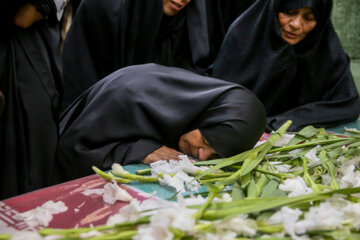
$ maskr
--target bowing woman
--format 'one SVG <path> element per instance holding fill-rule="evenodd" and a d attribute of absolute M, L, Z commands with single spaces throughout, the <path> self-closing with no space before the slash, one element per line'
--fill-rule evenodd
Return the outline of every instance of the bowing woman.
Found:
<path fill-rule="evenodd" d="M 298 130 L 307 125 L 313 125 L 319 127 L 326 127 L 355 120 L 358 118 L 360 110 L 359 96 L 351 73 L 349 57 L 345 53 L 335 32 L 331 20 L 332 0 L 259 0 L 253 5 L 232 24 L 226 36 L 219 54 L 212 68 L 212 76 L 240 84 L 253 91 L 265 106 L 267 114 L 268 130 L 276 129 L 287 120 L 291 119 L 293 124 L 289 130 Z"/>
<path fill-rule="evenodd" d="M 108 170 L 114 162 L 124 165 L 139 163 L 149 163 L 160 160 L 176 159 L 179 154 L 186 154 L 201 160 L 222 157 L 228 157 L 249 149 L 257 142 L 265 129 L 266 119 L 264 107 L 253 93 L 239 85 L 216 79 L 202 76 L 186 70 L 154 64 L 146 64 L 127 67 L 114 72 L 85 91 L 63 114 L 60 125 L 61 136 L 59 141 L 58 156 L 54 174 L 54 183 L 60 182 L 92 174 L 92 165 Z"/>
<path fill-rule="evenodd" d="M 55 158 L 58 136 L 58 126 L 59 96 L 61 77 L 61 65 L 59 47 L 58 19 L 61 15 L 64 1 L 40 0 L 20 0 L 16 1 L 7 0 L 2 3 L 0 11 L 0 27 L 1 31 L 0 40 L 0 90 L 5 98 L 4 110 L 0 118 L 0 199 L 12 196 L 43 187 L 48 186 L 53 162 Z"/>
<path fill-rule="evenodd" d="M 183 68 L 202 74 L 214 60 L 221 45 L 227 24 L 255 0 L 238 1 L 234 0 L 225 1 L 219 0 L 124 0 L 82 0 L 70 29 L 65 40 L 63 56 L 64 70 L 64 92 L 63 109 L 67 106 L 89 87 L 112 72 L 124 67 L 136 64 L 155 63 Z M 236 2 L 234 11 L 228 7 Z M 228 15 L 222 18 L 223 13 Z"/>

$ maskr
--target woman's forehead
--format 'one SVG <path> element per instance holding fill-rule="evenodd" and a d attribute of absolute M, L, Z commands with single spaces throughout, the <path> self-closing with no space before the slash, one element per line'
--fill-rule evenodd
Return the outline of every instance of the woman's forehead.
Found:
<path fill-rule="evenodd" d="M 319 22 L 325 21 L 330 15 L 332 7 L 332 0 L 273 0 L 275 1 L 275 5 L 274 6 L 276 11 L 279 12 L 285 12 L 290 10 L 295 9 L 306 7 L 309 7 L 314 15 L 317 21 Z"/>

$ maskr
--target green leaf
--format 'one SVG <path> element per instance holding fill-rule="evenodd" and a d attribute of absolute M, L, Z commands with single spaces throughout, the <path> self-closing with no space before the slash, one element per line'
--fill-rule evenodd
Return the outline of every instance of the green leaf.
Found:
<path fill-rule="evenodd" d="M 239 183 L 237 182 L 235 182 L 233 186 L 232 192 L 231 196 L 232 194 L 232 199 L 235 200 L 239 200 L 244 198 L 245 196 L 245 195 Z"/>
<path fill-rule="evenodd" d="M 253 176 L 252 175 L 250 182 L 250 183 L 247 189 L 247 198 L 256 198 L 258 195 L 256 184 Z"/>
<path fill-rule="evenodd" d="M 313 137 L 319 133 L 319 129 L 312 126 L 306 126 L 297 133 L 296 134 L 303 137 L 308 139 L 309 138 Z"/>
<path fill-rule="evenodd" d="M 260 198 L 274 198 L 287 196 L 285 195 L 287 194 L 278 189 L 279 182 L 275 180 L 270 180 L 264 188 L 260 196 Z"/>

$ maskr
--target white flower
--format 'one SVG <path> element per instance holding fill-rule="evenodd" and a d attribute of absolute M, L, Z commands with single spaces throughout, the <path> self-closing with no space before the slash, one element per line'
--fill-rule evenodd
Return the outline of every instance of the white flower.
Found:
<path fill-rule="evenodd" d="M 165 174 L 175 174 L 180 171 L 191 174 L 195 174 L 196 172 L 203 171 L 209 169 L 206 167 L 198 167 L 193 164 L 189 159 L 187 155 L 179 155 L 180 160 L 179 161 L 175 160 L 165 161 L 163 160 L 152 163 L 150 165 L 152 169 L 151 171 L 153 176 L 158 176 L 160 173 Z"/>
<path fill-rule="evenodd" d="M 312 193 L 313 191 L 312 189 L 308 187 L 302 177 L 298 176 L 295 178 L 290 178 L 285 180 L 284 183 L 280 184 L 279 185 L 279 189 L 285 192 L 287 192 L 289 197 L 294 197 L 306 194 Z"/>
<path fill-rule="evenodd" d="M 322 184 L 325 185 L 330 186 L 332 182 L 332 178 L 330 174 L 329 173 L 325 173 L 327 174 L 321 175 L 322 180 Z"/>
<path fill-rule="evenodd" d="M 120 223 L 131 221 L 135 221 L 139 219 L 141 210 L 140 204 L 136 199 L 132 201 L 127 205 L 123 207 L 119 210 L 119 213 L 109 217 L 107 221 L 106 225 L 110 226 Z"/>
<path fill-rule="evenodd" d="M 340 210 L 333 206 L 330 201 L 322 202 L 318 207 L 311 207 L 305 215 L 304 219 L 296 223 L 295 230 L 297 234 L 301 234 L 305 233 L 309 231 L 318 230 L 332 230 L 342 226 L 342 222 L 344 219 L 344 213 Z"/>
<path fill-rule="evenodd" d="M 350 132 L 356 133 L 360 133 L 360 130 L 356 129 L 358 128 L 350 128 L 344 127 L 344 130 Z"/>
<path fill-rule="evenodd" d="M 237 235 L 235 232 L 227 231 L 220 231 L 222 232 L 210 233 L 206 233 L 195 235 L 196 239 L 201 240 L 223 240 L 236 239 Z"/>
<path fill-rule="evenodd" d="M 169 227 L 173 227 L 179 229 L 183 231 L 192 231 L 195 225 L 195 219 L 191 217 L 197 210 L 188 209 L 185 207 L 178 205 L 178 207 L 174 207 L 166 209 L 159 209 L 152 215 L 150 220 L 150 224 L 141 226 L 138 229 L 138 234 L 132 238 L 135 240 L 146 240 L 150 239 L 159 240 L 169 240 L 173 239 L 173 235 L 169 228 Z"/>
<path fill-rule="evenodd" d="M 11 240 L 30 240 L 28 239 L 35 240 L 39 240 L 43 239 L 39 234 L 35 232 L 25 231 L 26 230 L 21 231 L 17 230 L 3 221 L 0 221 L 0 234 L 5 233 L 3 234 L 8 234 L 12 235 L 12 236 Z"/>
<path fill-rule="evenodd" d="M 294 134 L 283 134 L 279 140 L 274 144 L 274 146 L 279 147 L 280 147 L 289 143 L 291 139 L 294 139 L 292 138 L 296 135 Z"/>
<path fill-rule="evenodd" d="M 192 192 L 197 192 L 199 190 L 200 186 L 199 182 L 192 177 L 189 176 L 185 173 L 181 171 L 174 176 L 174 177 L 178 178 L 183 181 L 186 186 L 186 189 Z"/>
<path fill-rule="evenodd" d="M 290 235 L 293 239 L 297 239 L 298 237 L 295 233 L 295 224 L 299 217 L 302 213 L 303 212 L 298 209 L 293 209 L 286 206 L 284 206 L 278 211 L 269 218 L 269 224 L 283 224 L 285 232 Z"/>
<path fill-rule="evenodd" d="M 130 173 L 128 171 L 124 170 L 122 166 L 121 165 L 117 163 L 113 163 L 112 166 L 112 172 L 116 175 L 121 176 L 125 174 Z"/>
<path fill-rule="evenodd" d="M 356 230 L 360 230 L 360 204 L 358 203 L 354 204 L 350 204 L 343 209 L 345 216 L 346 220 L 351 220 L 355 229 Z"/>
<path fill-rule="evenodd" d="M 303 151 L 303 148 L 298 148 L 300 149 L 295 149 L 291 151 L 289 151 L 289 154 L 297 154 Z"/>
<path fill-rule="evenodd" d="M 164 173 L 163 178 L 159 178 L 159 183 L 162 185 L 164 185 L 172 187 L 176 189 L 176 192 L 182 192 L 180 193 L 186 192 L 185 190 L 184 183 L 181 179 L 174 176 L 171 176 L 167 174 L 165 174 Z"/>
<path fill-rule="evenodd" d="M 171 168 L 169 163 L 168 162 L 164 160 L 159 160 L 161 161 L 157 161 L 150 164 L 152 176 L 153 176 L 157 177 L 158 175 L 163 173 L 164 174 L 173 174 L 175 173 L 173 169 Z"/>
<path fill-rule="evenodd" d="M 45 202 L 42 206 L 36 208 L 20 214 L 15 217 L 18 220 L 24 220 L 28 225 L 32 227 L 40 225 L 43 226 L 47 227 L 52 220 L 53 218 L 53 214 L 58 214 L 67 211 L 68 209 L 67 207 L 62 201 L 54 202 L 50 200 L 50 201 Z"/>
<path fill-rule="evenodd" d="M 205 198 L 200 195 L 194 196 L 195 195 L 190 195 L 190 197 L 186 198 L 184 198 L 180 193 L 177 198 L 178 203 L 182 205 L 188 206 L 195 205 L 201 205 L 205 203 L 207 199 L 208 198 Z"/>
<path fill-rule="evenodd" d="M 214 223 L 214 227 L 218 230 L 225 230 L 235 232 L 240 235 L 252 237 L 252 236 L 256 235 L 257 225 L 255 220 L 251 219 L 247 219 L 247 216 L 242 215 L 228 220 L 226 220 L 218 221 Z"/>
<path fill-rule="evenodd" d="M 159 226 L 151 227 L 153 226 L 147 226 L 143 225 L 138 227 L 138 233 L 131 239 L 136 240 L 172 240 L 174 236 L 172 232 L 170 232 L 168 228 L 166 228 Z"/>
<path fill-rule="evenodd" d="M 267 140 L 259 140 L 254 146 L 253 148 L 255 148 L 267 142 Z"/>
<path fill-rule="evenodd" d="M 143 201 L 140 206 L 141 210 L 142 211 L 146 211 L 154 209 L 167 208 L 176 207 L 179 205 L 175 202 L 173 202 L 161 199 L 147 199 Z"/>
<path fill-rule="evenodd" d="M 358 168 L 360 164 L 360 157 L 356 157 L 350 160 L 341 162 L 341 163 L 337 169 L 337 173 L 338 173 L 337 177 L 337 181 L 339 185 L 340 188 L 349 188 L 360 187 L 360 171 L 356 171 L 356 168 Z"/>
<path fill-rule="evenodd" d="M 103 201 L 109 204 L 114 204 L 117 200 L 127 202 L 129 202 L 134 199 L 133 198 L 128 192 L 118 186 L 118 184 L 113 179 L 113 183 L 109 183 L 105 184 L 104 189 Z"/>
<path fill-rule="evenodd" d="M 104 189 L 87 189 L 81 193 L 86 196 L 88 196 L 94 194 L 99 195 L 103 195 L 104 193 Z"/>
<path fill-rule="evenodd" d="M 231 194 L 227 193 L 225 193 L 221 195 L 221 197 L 222 201 L 227 202 L 231 202 L 232 201 L 232 197 Z"/>
<path fill-rule="evenodd" d="M 208 169 L 208 167 L 198 167 L 193 164 L 189 159 L 187 155 L 179 155 L 180 161 L 178 161 L 178 163 L 180 166 L 182 171 L 186 173 L 193 174 L 195 174 L 197 172 L 204 171 Z"/>
<path fill-rule="evenodd" d="M 291 165 L 283 164 L 281 163 L 283 162 L 279 162 L 271 161 L 269 162 L 271 166 L 274 170 L 275 173 L 288 173 L 292 167 Z"/>
<path fill-rule="evenodd" d="M 316 155 L 317 151 L 318 150 L 316 149 L 320 147 L 319 145 L 317 146 L 309 151 L 309 152 L 305 154 L 305 157 L 309 160 L 311 161 L 306 165 L 310 168 L 317 166 L 321 164 L 320 160 Z"/>
<path fill-rule="evenodd" d="M 181 192 L 182 193 L 186 192 L 185 185 L 187 189 L 193 192 L 195 192 L 199 190 L 200 186 L 199 182 L 192 177 L 188 176 L 185 172 L 179 171 L 173 176 L 166 174 L 163 175 L 163 178 L 159 178 L 159 183 L 162 185 L 166 185 L 175 188 L 177 192 Z"/>

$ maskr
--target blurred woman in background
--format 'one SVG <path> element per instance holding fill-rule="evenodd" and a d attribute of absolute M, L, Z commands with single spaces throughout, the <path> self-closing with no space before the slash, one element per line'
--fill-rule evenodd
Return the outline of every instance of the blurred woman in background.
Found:
<path fill-rule="evenodd" d="M 241 84 L 253 91 L 265 106 L 268 116 L 268 131 L 276 129 L 289 119 L 293 121 L 290 130 L 298 130 L 307 125 L 313 125 L 319 127 L 327 127 L 356 120 L 360 112 L 359 96 L 350 69 L 350 61 L 343 49 L 331 23 L 332 0 L 259 0 L 254 4 L 232 24 L 222 45 L 219 55 L 212 67 L 212 76 L 218 78 Z"/>

